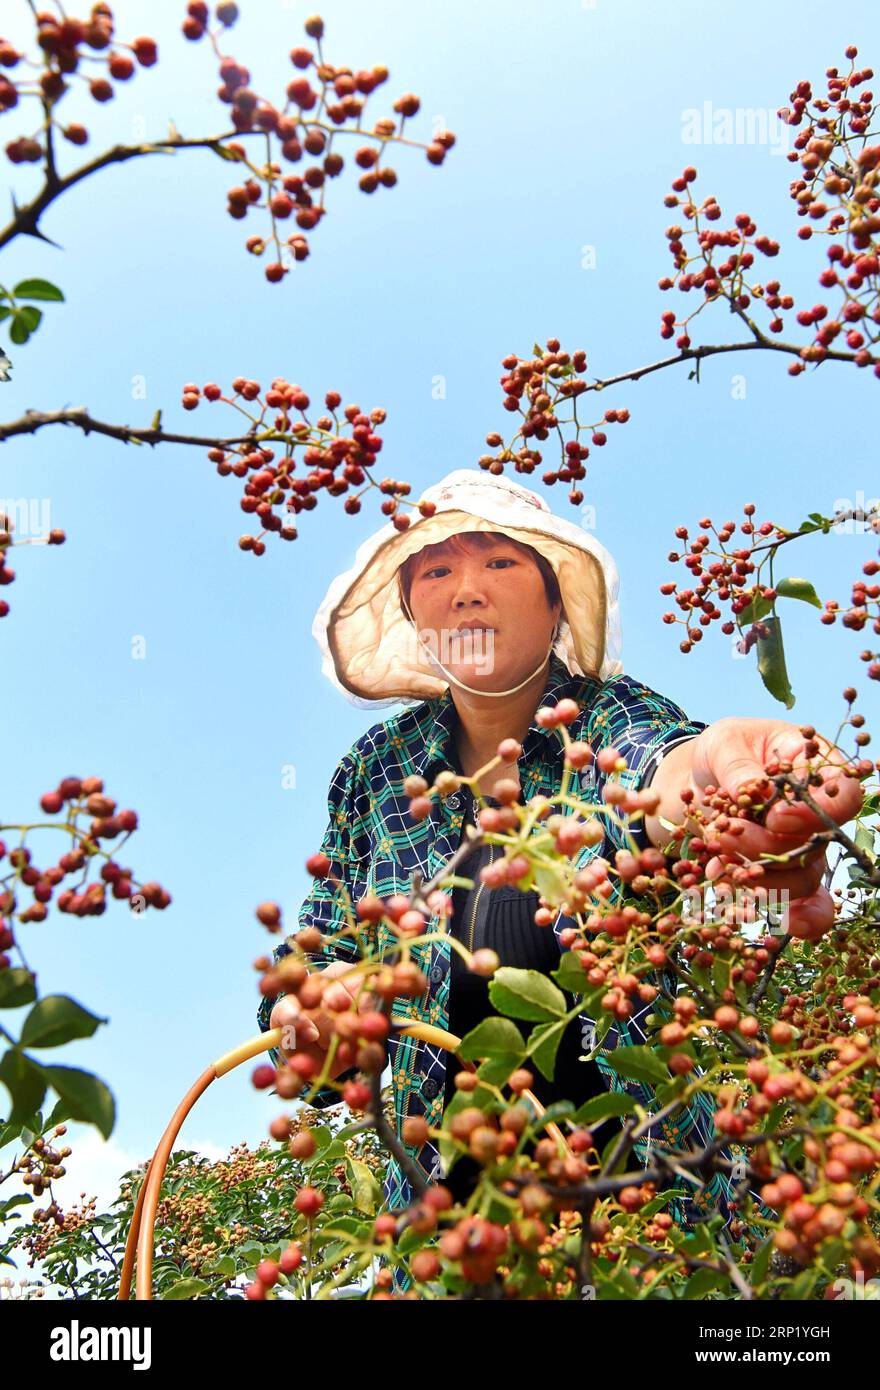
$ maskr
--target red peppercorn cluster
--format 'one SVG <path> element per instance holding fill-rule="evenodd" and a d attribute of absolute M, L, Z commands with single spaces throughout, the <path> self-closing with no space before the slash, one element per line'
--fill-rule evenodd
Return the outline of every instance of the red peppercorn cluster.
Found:
<path fill-rule="evenodd" d="M 679 647 L 684 654 L 690 652 L 694 644 L 702 640 L 703 629 L 724 616 L 716 601 L 728 604 L 737 621 L 725 620 L 721 630 L 729 636 L 739 627 L 744 633 L 741 649 L 746 652 L 761 634 L 758 623 L 771 609 L 776 596 L 775 590 L 758 582 L 760 564 L 769 554 L 768 536 L 780 541 L 789 534 L 769 521 L 756 525 L 752 519 L 756 510 L 754 504 L 746 504 L 743 509 L 746 518 L 738 528 L 743 535 L 756 538 L 748 545 L 730 551 L 725 548 L 737 530 L 735 521 L 727 521 L 717 530 L 709 517 L 700 520 L 701 532 L 691 541 L 686 526 L 676 528 L 676 539 L 689 542 L 687 553 L 669 552 L 670 563 L 683 563 L 697 582 L 694 588 L 679 589 L 674 581 L 660 585 L 660 593 L 673 597 L 686 617 L 680 618 L 672 611 L 662 615 L 665 624 L 684 623 L 687 635 Z M 710 531 L 717 539 L 717 549 L 712 548 Z"/>
<path fill-rule="evenodd" d="M 7 553 L 15 544 L 12 539 L 14 524 L 11 519 L 4 513 L 0 513 L 0 586 L 6 586 L 15 581 L 16 573 L 7 563 Z M 63 544 L 66 539 L 65 532 L 58 528 L 53 528 L 45 539 L 45 543 L 53 545 Z M 4 617 L 10 612 L 10 605 L 6 600 L 0 599 L 0 618 Z"/>
<path fill-rule="evenodd" d="M 114 19 L 111 7 L 105 3 L 94 3 L 88 19 L 78 19 L 64 12 L 61 5 L 56 3 L 55 10 L 36 10 L 36 39 L 39 55 L 31 59 L 7 40 L 0 38 L 0 67 L 22 72 L 16 80 L 0 72 L 0 115 L 17 107 L 20 99 L 36 93 L 46 105 L 51 126 L 73 145 L 84 145 L 88 139 L 88 129 L 80 123 L 64 123 L 55 118 L 55 107 L 77 81 L 84 84 L 95 101 L 105 103 L 115 97 L 113 82 L 125 82 L 132 78 L 138 66 L 149 67 L 157 63 L 157 44 L 151 37 L 141 36 L 128 45 L 114 40 Z M 40 135 L 21 135 L 5 145 L 6 155 L 12 163 L 38 162 L 46 156 L 45 133 L 41 128 Z M 105 71 L 95 76 L 95 65 Z"/>
<path fill-rule="evenodd" d="M 804 370 L 807 361 L 821 361 L 841 334 L 858 367 L 874 366 L 874 374 L 880 376 L 877 348 L 880 319 L 877 290 L 880 285 L 880 144 L 871 144 L 871 122 L 876 110 L 872 91 L 865 85 L 874 77 L 871 68 L 856 69 L 857 47 L 849 46 L 846 51 L 850 70 L 842 75 L 836 66 L 825 70 L 827 96 L 814 98 L 811 82 L 801 81 L 790 95 L 791 105 L 778 112 L 789 125 L 801 127 L 787 159 L 801 164 L 801 175 L 790 183 L 790 194 L 804 223 L 797 235 L 807 241 L 817 232 L 830 238 L 843 235 L 844 241 L 832 240 L 827 250 L 828 267 L 818 276 L 821 288 L 840 290 L 842 301 L 834 314 L 822 303 L 798 313 L 799 324 L 817 328 L 812 345 L 802 351 L 803 362 L 793 364 L 789 373 L 796 375 Z"/>
<path fill-rule="evenodd" d="M 802 175 L 790 183 L 790 194 L 804 223 L 798 231 L 799 240 L 809 240 L 816 232 L 833 239 L 827 250 L 828 265 L 817 278 L 822 289 L 839 289 L 842 299 L 835 313 L 823 302 L 797 312 L 798 325 L 816 330 L 787 371 L 794 377 L 804 373 L 808 364 L 824 361 L 831 352 L 861 368 L 871 366 L 880 378 L 880 297 L 880 144 L 870 144 L 874 94 L 864 85 L 874 76 L 870 68 L 855 69 L 856 47 L 846 49 L 851 69 L 843 76 L 836 67 L 826 71 L 828 97 L 814 99 L 810 81 L 801 81 L 791 94 L 791 105 L 777 112 L 789 125 L 801 127 L 787 158 L 802 165 Z M 780 282 L 749 279 L 755 250 L 771 258 L 779 253 L 779 243 L 764 235 L 756 236 L 756 224 L 747 212 L 736 215 L 734 227 L 722 230 L 702 226 L 702 222 L 718 222 L 722 210 L 712 195 L 697 205 L 690 190 L 698 171 L 689 165 L 672 184 L 672 191 L 664 200 L 666 207 L 680 207 L 692 230 L 673 224 L 666 233 L 675 271 L 659 280 L 661 290 L 703 291 L 703 303 L 684 319 L 671 309 L 661 315 L 661 336 L 685 351 L 692 347 L 689 325 L 707 303 L 723 297 L 740 316 L 751 315 L 761 302 L 772 312 L 768 332 L 779 335 L 784 328 L 783 313 L 794 308 L 793 296 L 781 292 Z M 693 235 L 699 249 L 690 256 L 684 239 Z M 730 250 L 730 256 L 716 264 L 715 249 Z M 760 332 L 749 317 L 751 331 Z"/>
<path fill-rule="evenodd" d="M 680 642 L 680 650 L 687 655 L 702 638 L 704 629 L 724 616 L 718 603 L 728 603 L 732 616 L 721 623 L 721 632 L 731 636 L 738 628 L 741 634 L 737 649 L 746 654 L 756 643 L 770 635 L 764 619 L 773 612 L 780 589 L 761 582 L 761 572 L 782 544 L 820 529 L 828 530 L 836 519 L 815 515 L 797 532 L 789 532 L 771 522 L 754 523 L 755 504 L 746 504 L 739 531 L 751 539 L 750 545 L 728 550 L 727 545 L 737 531 L 736 522 L 728 521 L 717 529 L 708 517 L 700 520 L 701 532 L 691 540 L 686 526 L 677 527 L 676 538 L 689 543 L 687 552 L 669 552 L 670 563 L 684 563 L 697 585 L 681 589 L 671 580 L 660 585 L 661 594 L 674 597 L 683 617 L 670 610 L 662 616 L 664 624 L 684 624 L 687 636 Z M 833 625 L 839 617 L 843 626 L 861 632 L 869 622 L 874 632 L 880 634 L 880 584 L 866 582 L 880 575 L 880 562 L 871 559 L 863 567 L 864 578 L 853 583 L 850 607 L 844 611 L 837 600 L 826 600 L 820 620 L 824 625 Z M 869 679 L 880 679 L 880 666 L 875 652 L 868 650 L 860 656 L 868 665 Z M 718 544 L 713 548 L 711 531 Z"/>
<path fill-rule="evenodd" d="M 535 344 L 532 359 L 510 354 L 501 361 L 504 372 L 499 381 L 504 393 L 504 409 L 520 415 L 522 422 L 510 442 L 506 445 L 500 432 L 487 433 L 486 443 L 496 454 L 482 454 L 478 460 L 480 468 L 497 476 L 504 474 L 505 464 L 512 461 L 517 474 L 531 474 L 543 460 L 542 452 L 527 443 L 533 439 L 543 443 L 553 434 L 563 440 L 560 466 L 543 474 L 542 479 L 547 485 L 563 482 L 575 484 L 586 476 L 585 462 L 591 450 L 580 438 L 588 431 L 593 447 L 603 447 L 607 441 L 605 426 L 612 424 L 625 424 L 630 418 L 628 409 L 608 409 L 599 421 L 589 423 L 578 420 L 577 398 L 590 388 L 581 375 L 587 367 L 586 352 L 581 349 L 571 353 L 562 350 L 558 339 L 547 339 L 545 351 Z M 581 490 L 572 485 L 568 501 L 579 506 L 585 497 Z M 572 413 L 562 416 L 559 410 L 569 405 Z M 565 441 L 564 432 L 571 427 L 572 436 Z"/>
<path fill-rule="evenodd" d="M 751 281 L 748 273 L 755 264 L 755 250 L 772 259 L 779 253 L 779 244 L 765 235 L 756 235 L 757 226 L 748 213 L 737 213 L 732 228 L 703 227 L 703 222 L 718 222 L 723 212 L 714 196 L 709 195 L 698 205 L 690 188 L 697 178 L 697 170 L 689 165 L 671 184 L 672 192 L 665 197 L 664 206 L 679 208 L 684 218 L 693 224 L 690 231 L 675 223 L 666 229 L 668 248 L 673 260 L 673 274 L 661 278 L 657 285 L 663 292 L 676 288 L 683 293 L 702 291 L 703 299 L 696 309 L 682 319 L 674 310 L 665 310 L 661 316 L 660 336 L 665 339 L 675 338 L 675 345 L 683 351 L 692 347 L 689 325 L 708 304 L 720 298 L 725 298 L 733 309 L 743 314 L 751 310 L 754 303 L 763 301 L 774 314 L 769 326 L 772 333 L 780 333 L 784 324 L 778 313 L 793 308 L 792 296 L 781 294 L 779 281 Z M 688 253 L 685 238 L 693 238 L 697 248 L 693 256 Z M 715 257 L 730 252 L 723 260 Z"/>
<path fill-rule="evenodd" d="M 825 625 L 834 625 L 840 618 L 841 625 L 850 630 L 860 632 L 870 623 L 873 633 L 880 635 L 880 583 L 867 583 L 865 579 L 859 578 L 853 582 L 849 609 L 842 609 L 838 601 L 831 599 L 825 601 L 825 610 L 819 620 Z M 867 650 L 861 653 L 861 659 L 868 663 L 868 675 L 870 679 L 880 680 L 880 663 L 877 659 L 878 653 Z M 880 575 L 880 563 L 876 560 L 870 560 L 863 566 L 862 573 L 870 580 Z"/>
<path fill-rule="evenodd" d="M 139 825 L 136 811 L 117 808 L 117 803 L 105 793 L 103 779 L 67 777 L 39 799 L 42 812 L 51 817 L 66 811 L 55 827 L 73 839 L 73 847 L 61 855 L 56 864 L 41 870 L 33 861 L 32 852 L 24 842 L 31 825 L 0 825 L 0 830 L 20 832 L 20 843 L 11 849 L 0 839 L 0 951 L 5 953 L 14 943 L 14 934 L 5 919 L 17 914 L 18 922 L 44 922 L 56 889 L 68 878 L 76 879 L 75 886 L 68 886 L 57 895 L 56 904 L 60 912 L 82 917 L 102 915 L 107 906 L 107 893 L 139 910 L 147 906 L 163 910 L 172 901 L 168 893 L 158 882 L 138 883 L 131 868 L 123 867 L 101 848 L 100 841 L 127 838 Z M 18 911 L 17 892 L 20 886 L 31 890 L 33 900 L 27 908 Z M 88 882 L 90 866 L 102 858 L 99 881 Z M 0 968 L 9 967 L 10 958 L 0 953 Z M 89 817 L 88 829 L 80 827 L 79 819 Z"/>
<path fill-rule="evenodd" d="M 374 488 L 384 497 L 379 509 L 401 531 L 410 525 L 410 517 L 399 509 L 412 485 L 389 477 L 378 482 L 369 474 L 384 443 L 377 430 L 386 420 L 386 410 L 376 407 L 368 413 L 353 403 L 340 410 L 342 399 L 338 392 L 328 391 L 324 398 L 325 411 L 312 423 L 307 416 L 311 397 L 298 385 L 276 377 L 265 392 L 258 382 L 239 376 L 232 381 L 231 395 L 225 395 L 219 385 L 187 383 L 183 386 L 182 403 L 184 410 L 195 410 L 201 402 L 235 404 L 238 410 L 254 407 L 249 415 L 253 428 L 246 440 L 227 447 L 213 447 L 207 452 L 219 475 L 247 479 L 240 504 L 243 512 L 256 517 L 263 528 L 255 535 L 242 535 L 239 548 L 258 556 L 265 553 L 264 535 L 271 532 L 290 542 L 299 535 L 293 519 L 302 512 L 313 510 L 322 491 L 334 497 L 347 494 L 342 510 L 353 516 L 361 510 L 363 493 Z M 302 450 L 302 462 L 310 472 L 295 478 L 296 450 Z M 436 508 L 429 502 L 408 505 L 426 517 Z"/>
<path fill-rule="evenodd" d="M 247 237 L 246 250 L 261 258 L 270 246 L 273 254 L 264 271 L 269 283 L 281 282 L 294 262 L 305 260 L 310 253 L 306 232 L 313 230 L 324 216 L 326 182 L 341 175 L 346 163 L 333 141 L 352 135 L 364 141 L 354 153 L 354 165 L 361 171 L 358 186 L 366 194 L 397 185 L 397 172 L 385 162 L 387 146 L 401 141 L 406 120 L 419 113 L 420 97 L 408 92 L 392 103 L 396 118 L 379 118 L 370 132 L 364 128 L 364 112 L 369 96 L 389 79 L 386 66 L 358 70 L 329 64 L 322 54 L 324 23 L 319 15 L 307 18 L 304 28 L 315 47 L 295 46 L 289 55 L 296 74 L 287 85 L 284 103 L 273 104 L 253 91 L 249 69 L 219 50 L 219 32 L 233 24 L 239 12 L 233 4 L 218 6 L 214 12 L 221 30 L 211 30 L 209 5 L 192 0 L 182 27 L 184 35 L 193 41 L 208 36 L 219 61 L 219 99 L 230 108 L 232 124 L 239 134 L 262 133 L 278 141 L 281 161 L 270 159 L 256 165 L 240 141 L 225 140 L 220 147 L 228 156 L 246 164 L 251 177 L 227 191 L 227 213 L 236 220 L 243 220 L 253 208 L 268 213 L 269 231 Z M 424 148 L 428 162 L 439 166 L 456 141 L 451 131 L 440 130 Z M 300 173 L 285 173 L 284 165 L 299 164 L 307 155 L 311 160 Z M 281 225 L 292 219 L 299 231 L 284 237 Z"/>

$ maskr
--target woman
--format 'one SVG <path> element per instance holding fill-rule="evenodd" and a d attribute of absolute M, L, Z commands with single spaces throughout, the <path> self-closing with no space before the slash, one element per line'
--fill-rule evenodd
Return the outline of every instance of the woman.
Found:
<path fill-rule="evenodd" d="M 558 793 L 562 774 L 562 740 L 534 719 L 539 708 L 569 697 L 581 708 L 568 733 L 598 751 L 613 745 L 626 760 L 623 786 L 640 789 L 650 780 L 660 803 L 633 834 L 641 849 L 670 841 L 660 820 L 681 824 L 687 816 L 680 792 L 687 786 L 698 798 L 708 784 L 734 789 L 761 772 L 771 757 L 796 757 L 804 745 L 797 726 L 778 720 L 725 718 L 711 725 L 689 720 L 677 705 L 621 671 L 616 566 L 591 534 L 551 513 L 543 498 L 504 476 L 458 469 L 422 495 L 428 511 L 402 532 L 390 524 L 360 546 L 354 567 L 334 581 L 313 623 L 329 680 L 360 708 L 403 703 L 405 711 L 371 727 L 339 761 L 329 789 L 329 822 L 321 848 L 353 898 L 408 891 L 413 871 L 430 878 L 460 845 L 472 803 L 464 789 L 433 799 L 430 816 L 414 821 L 404 779 L 421 776 L 430 784 L 443 769 L 471 778 L 491 760 L 505 737 L 521 744 L 521 755 L 479 777 L 479 791 L 487 796 L 500 778 L 516 780 L 523 800 Z M 534 927 L 525 894 L 518 905 L 481 890 L 478 878 L 473 891 L 458 890 L 448 931 L 496 949 L 503 962 L 553 969 L 561 931 L 572 922 L 559 912 L 551 930 Z M 562 1072 L 555 1089 L 535 1079 L 547 1098 L 560 1093 L 579 1100 L 599 1088 L 625 1090 L 649 1109 L 654 1103 L 650 1086 L 620 1078 L 605 1058 L 616 1048 L 645 1042 L 644 1019 L 652 1006 L 646 1003 L 607 1030 L 593 1065 L 577 1059 L 593 1045 L 595 1021 L 583 1014 L 562 1044 Z M 422 1116 L 435 1128 L 451 1095 L 445 1051 L 420 1041 L 392 1035 L 389 1054 L 398 1135 L 408 1117 Z M 448 940 L 442 938 L 419 957 L 429 986 L 420 999 L 395 1000 L 394 1013 L 460 1032 L 490 1008 L 487 994 L 465 989 Z M 831 899 L 821 883 L 825 860 L 818 849 L 799 867 L 773 866 L 766 883 L 789 894 L 788 927 L 799 935 L 818 935 L 834 920 Z M 766 827 L 749 826 L 745 836 L 721 838 L 724 850 L 782 854 L 802 844 L 816 824 L 810 811 L 782 805 L 770 811 Z M 649 1163 L 652 1145 L 674 1150 L 714 1139 L 712 1103 L 702 1095 L 659 1124 L 635 1148 L 640 1162 Z M 262 1029 L 298 1022 L 297 1048 L 323 1058 L 328 1041 L 309 1020 L 299 1019 L 296 998 L 265 999 L 258 1014 Z M 314 923 L 328 936 L 343 923 L 330 882 L 318 879 L 299 912 L 299 927 Z M 726 1207 L 727 1180 L 716 1174 L 696 1196 L 683 1194 L 675 1215 L 683 1223 Z M 858 783 L 831 773 L 832 795 L 816 788 L 816 801 L 842 824 L 861 804 Z M 399 1163 L 391 1158 L 384 1191 L 390 1209 L 410 1204 L 413 1190 Z M 357 954 L 342 940 L 311 956 L 332 975 L 344 974 Z M 604 842 L 584 848 L 576 865 L 625 847 L 621 830 L 609 819 Z M 601 802 L 606 779 L 595 762 L 578 774 L 581 797 Z M 447 1178 L 431 1140 L 408 1151 L 429 1177 Z M 330 1086 L 311 1100 L 320 1107 L 340 1099 Z M 378 945 L 393 942 L 387 925 L 378 924 Z"/>

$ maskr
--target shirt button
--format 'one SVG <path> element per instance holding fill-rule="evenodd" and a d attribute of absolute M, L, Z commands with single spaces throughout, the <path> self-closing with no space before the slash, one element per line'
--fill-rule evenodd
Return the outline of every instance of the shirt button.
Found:
<path fill-rule="evenodd" d="M 444 968 L 440 965 L 434 965 L 429 972 L 429 979 L 432 984 L 438 984 L 443 980 L 445 973 Z"/>
<path fill-rule="evenodd" d="M 427 1099 L 431 1100 L 439 1094 L 440 1084 L 436 1078 L 429 1076 L 423 1080 L 421 1088 L 422 1093 Z"/>
<path fill-rule="evenodd" d="M 457 794 L 452 794 L 446 798 L 446 803 L 453 809 L 458 809 L 460 802 Z"/>

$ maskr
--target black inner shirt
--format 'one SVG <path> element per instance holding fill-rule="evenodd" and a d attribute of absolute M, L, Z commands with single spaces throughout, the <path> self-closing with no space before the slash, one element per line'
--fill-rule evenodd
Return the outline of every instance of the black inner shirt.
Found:
<path fill-rule="evenodd" d="M 551 927 L 538 927 L 533 918 L 539 906 L 538 893 L 506 885 L 492 890 L 480 883 L 479 868 L 502 857 L 502 847 L 481 845 L 459 865 L 458 874 L 474 880 L 474 889 L 456 887 L 451 894 L 453 909 L 448 930 L 472 950 L 488 948 L 496 952 L 503 966 L 532 969 L 548 974 L 559 966 L 560 946 Z M 534 1074 L 533 1093 L 544 1107 L 559 1099 L 570 1099 L 577 1107 L 593 1096 L 605 1094 L 606 1088 L 596 1063 L 578 1060 L 589 1048 L 582 1040 L 582 1025 L 576 1017 L 569 1025 L 559 1045 L 553 1081 L 547 1081 L 530 1058 L 524 1064 Z M 449 1030 L 461 1038 L 486 1018 L 499 1015 L 489 999 L 489 980 L 468 970 L 455 950 L 451 956 L 449 1007 Z M 474 825 L 475 802 L 469 787 L 461 786 L 464 813 L 463 838 L 466 824 Z M 447 1063 L 444 1105 L 448 1105 L 455 1093 L 453 1078 L 458 1068 L 451 1054 Z M 525 1040 L 535 1023 L 515 1020 Z M 452 1171 L 452 1179 L 469 1160 L 461 1158 Z M 499 806 L 497 799 L 486 798 L 489 805 Z M 571 1005 L 575 997 L 565 995 Z"/>

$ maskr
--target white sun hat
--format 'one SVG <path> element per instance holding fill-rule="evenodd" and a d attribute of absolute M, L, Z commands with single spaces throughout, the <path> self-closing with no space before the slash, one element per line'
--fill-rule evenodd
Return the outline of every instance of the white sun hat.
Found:
<path fill-rule="evenodd" d="M 603 680 L 622 672 L 617 567 L 607 550 L 585 529 L 552 513 L 545 499 L 513 479 L 481 470 L 457 469 L 423 492 L 419 501 L 434 502 L 435 512 L 429 517 L 416 516 L 406 531 L 398 531 L 391 521 L 359 545 L 352 568 L 334 578 L 316 614 L 311 630 L 322 652 L 322 670 L 334 686 L 357 708 L 376 708 L 401 704 L 408 706 L 443 695 L 448 686 L 425 657 L 402 605 L 398 571 L 406 559 L 426 547 L 467 531 L 496 531 L 537 550 L 551 565 L 559 585 L 564 609 L 553 649 L 573 675 L 594 675 Z"/>

